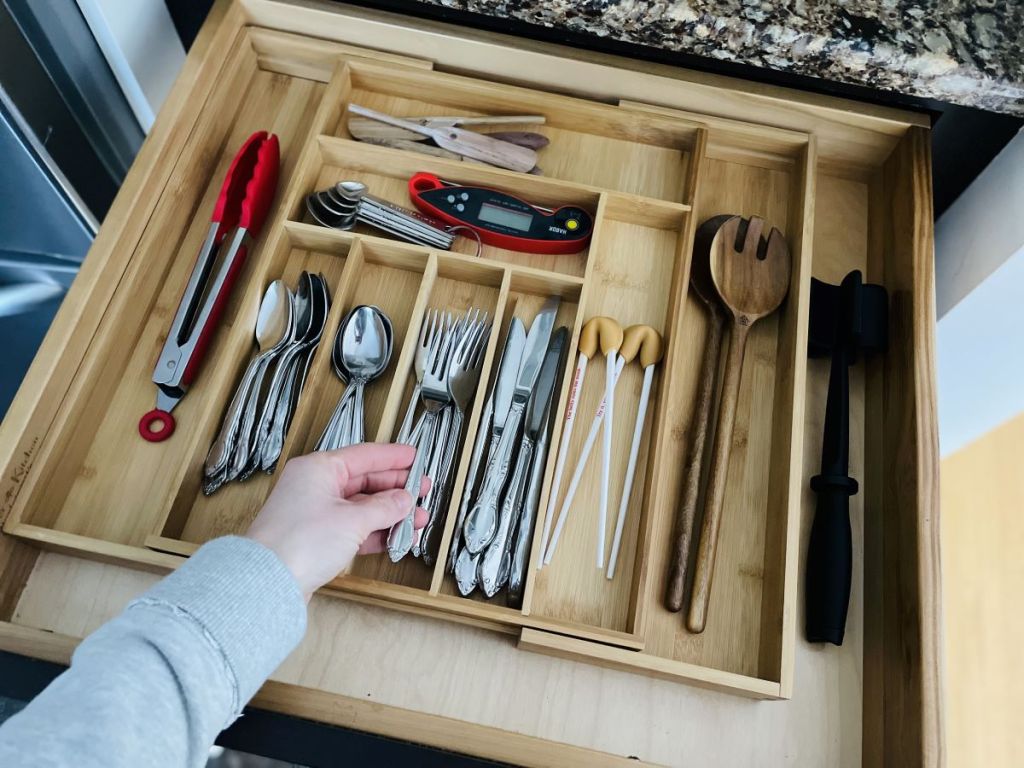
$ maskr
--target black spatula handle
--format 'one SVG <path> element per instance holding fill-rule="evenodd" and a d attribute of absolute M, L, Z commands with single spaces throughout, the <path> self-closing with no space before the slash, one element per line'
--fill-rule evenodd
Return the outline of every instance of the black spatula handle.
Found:
<path fill-rule="evenodd" d="M 810 537 L 806 570 L 806 635 L 809 642 L 829 642 L 839 646 L 843 643 L 851 586 L 852 558 L 852 541 L 849 511 L 849 496 L 856 492 L 857 484 L 852 478 L 816 476 L 811 484 L 818 496 Z M 841 484 L 844 479 L 849 485 Z"/>
<path fill-rule="evenodd" d="M 843 642 L 851 585 L 852 559 L 852 538 L 849 511 L 849 497 L 857 493 L 857 481 L 848 476 L 849 410 L 849 382 L 848 357 L 845 345 L 839 342 L 833 349 L 826 410 L 822 458 L 822 473 L 812 478 L 811 487 L 818 497 L 810 537 L 806 570 L 806 635 L 809 642 L 830 642 L 839 646 Z"/>

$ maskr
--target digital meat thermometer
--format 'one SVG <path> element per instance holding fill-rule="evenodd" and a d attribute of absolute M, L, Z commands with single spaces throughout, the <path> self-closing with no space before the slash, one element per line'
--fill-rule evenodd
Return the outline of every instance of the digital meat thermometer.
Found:
<path fill-rule="evenodd" d="M 441 180 L 436 175 L 420 172 L 409 180 L 409 193 L 412 201 L 420 210 L 453 226 L 469 228 L 476 232 L 483 243 L 510 250 L 543 254 L 570 254 L 582 251 L 589 241 L 593 228 L 593 217 L 579 206 L 568 205 L 552 210 L 536 206 L 501 191 L 482 187 L 465 186 Z"/>

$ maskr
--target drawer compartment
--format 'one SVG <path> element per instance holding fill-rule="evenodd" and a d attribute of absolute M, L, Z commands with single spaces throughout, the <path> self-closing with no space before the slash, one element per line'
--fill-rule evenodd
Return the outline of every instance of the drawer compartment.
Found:
<path fill-rule="evenodd" d="M 615 578 L 610 581 L 596 565 L 601 469 L 601 434 L 586 465 L 549 565 L 531 571 L 532 599 L 526 604 L 531 614 L 567 621 L 590 624 L 642 636 L 634 608 L 640 585 L 636 577 L 640 554 L 638 532 L 643 511 L 651 502 L 646 487 L 646 471 L 652 460 L 651 439 L 654 424 L 668 401 L 666 393 L 681 371 L 658 367 L 648 413 L 648 426 L 643 435 L 630 502 L 627 508 Z M 674 332 L 688 336 L 691 331 L 670 308 L 686 267 L 686 213 L 680 211 L 675 218 L 646 220 L 632 215 L 613 220 L 606 212 L 598 244 L 592 248 L 584 317 L 607 316 L 615 318 L 623 327 L 645 323 L 667 338 Z M 643 375 L 638 362 L 625 365 L 616 388 L 613 451 L 608 502 L 609 512 L 605 550 L 609 552 L 621 495 Z M 572 474 L 588 436 L 590 423 L 605 395 L 605 360 L 597 353 L 589 363 L 579 395 L 576 420 L 567 455 L 565 472 L 553 509 L 548 491 L 545 505 L 557 519 L 563 507 Z M 568 366 L 571 373 L 577 358 L 573 353 Z M 542 555 L 538 546 L 534 551 L 535 562 Z"/>
<path fill-rule="evenodd" d="M 214 91 L 157 204 L 156 212 L 122 277 L 74 382 L 74 407 L 66 408 L 52 432 L 53 459 L 25 490 L 26 524 L 127 545 L 141 545 L 161 515 L 161 509 L 181 484 L 195 434 L 155 445 L 138 439 L 138 417 L 154 407 L 156 386 L 147 386 L 170 323 L 204 237 L 228 166 L 243 141 L 256 129 L 276 132 L 282 145 L 279 190 L 290 183 L 326 86 L 322 83 L 294 78 L 258 68 L 248 40 L 241 34 L 227 64 L 235 75 L 224 79 Z M 210 383 L 232 366 L 229 360 L 250 343 L 258 302 L 250 288 L 276 272 L 273 242 L 277 239 L 269 220 L 248 258 L 223 318 L 224 327 L 215 336 L 197 386 L 174 411 L 181 426 L 202 423 L 216 392 Z"/>
<path fill-rule="evenodd" d="M 585 101 L 512 86 L 497 88 L 466 77 L 358 62 L 351 64 L 349 102 L 395 116 L 472 115 L 542 115 L 547 119 L 543 127 L 528 124 L 487 126 L 486 130 L 537 130 L 550 139 L 550 146 L 541 152 L 539 163 L 546 177 L 640 196 L 681 202 L 696 125 Z M 337 137 L 352 138 L 347 129 L 347 115 L 343 115 L 331 131 Z"/>

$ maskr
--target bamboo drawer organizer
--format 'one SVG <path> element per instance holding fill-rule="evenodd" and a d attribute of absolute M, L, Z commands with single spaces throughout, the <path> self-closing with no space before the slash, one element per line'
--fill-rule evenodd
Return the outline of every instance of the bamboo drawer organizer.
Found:
<path fill-rule="evenodd" d="M 458 506 L 476 427 L 508 322 L 515 315 L 529 323 L 549 294 L 562 297 L 557 323 L 572 329 L 571 362 L 582 323 L 596 314 L 653 326 L 666 337 L 667 355 L 659 369 L 615 581 L 607 581 L 593 563 L 599 461 L 591 461 L 553 564 L 538 572 L 539 536 L 535 537 L 523 608 L 459 596 L 450 574 L 410 558 L 393 565 L 385 555 L 362 558 L 327 589 L 340 595 L 519 635 L 520 647 L 768 699 L 791 696 L 798 595 L 798 556 L 805 475 L 806 328 L 816 209 L 817 137 L 809 133 L 624 101 L 612 104 L 436 71 L 423 61 L 244 26 L 225 55 L 220 80 L 211 90 L 131 254 L 116 282 L 92 288 L 103 315 L 49 424 L 38 435 L 23 434 L 31 459 L 6 502 L 5 532 L 37 545 L 150 569 L 170 569 L 211 537 L 244 531 L 277 478 L 260 474 L 205 498 L 200 489 L 201 465 L 253 345 L 253 326 L 265 284 L 310 270 L 325 274 L 334 303 L 282 456 L 298 456 L 311 450 L 343 387 L 329 366 L 331 343 L 342 315 L 354 304 L 378 304 L 394 322 L 395 354 L 385 375 L 366 390 L 367 434 L 378 440 L 390 440 L 411 388 L 415 340 L 426 309 L 481 307 L 494 319 L 491 337 L 452 496 Z M 720 212 L 762 216 L 786 235 L 793 257 L 792 281 L 783 309 L 752 329 L 744 365 L 710 614 L 704 634 L 687 634 L 682 615 L 666 612 L 661 602 L 706 326 L 703 311 L 687 290 L 694 228 Z M 185 283 L 228 162 L 243 139 L 258 128 L 279 134 L 282 175 L 271 217 L 247 264 L 197 384 L 176 411 L 178 431 L 165 443 L 145 444 L 135 432 L 138 416 L 153 406 L 152 366 Z M 474 258 L 475 243 L 460 237 L 452 252 L 435 251 L 381 237 L 367 228 L 344 233 L 312 225 L 304 217 L 304 196 L 346 178 L 363 181 L 376 196 L 407 206 L 406 180 L 417 171 L 505 190 L 540 204 L 574 203 L 595 213 L 595 231 L 587 251 L 569 257 L 522 254 L 487 246 Z M 345 131 L 348 102 L 394 114 L 544 114 L 550 145 L 540 153 L 541 177 L 354 142 Z M 631 364 L 618 389 L 613 479 L 623 475 L 641 371 Z M 580 419 L 588 422 L 602 394 L 603 375 L 589 375 L 581 395 Z M 544 477 L 540 513 L 546 509 L 561 426 L 559 417 Z M 879 249 L 898 212 L 877 209 Z M 855 252 L 864 233 L 855 229 L 831 238 Z M 571 365 L 556 391 L 558 417 L 565 412 Z M 579 427 L 572 436 L 568 466 L 574 464 L 587 431 Z M 456 515 L 449 513 L 440 551 L 446 552 Z M 898 185 L 877 192 L 889 206 Z"/>

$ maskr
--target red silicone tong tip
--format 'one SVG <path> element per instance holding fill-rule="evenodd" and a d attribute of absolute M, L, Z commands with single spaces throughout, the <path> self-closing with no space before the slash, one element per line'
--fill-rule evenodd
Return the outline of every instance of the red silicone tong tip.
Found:
<path fill-rule="evenodd" d="M 261 229 L 271 205 L 277 186 L 279 170 L 279 143 L 276 135 L 270 134 L 260 147 L 241 207 L 239 226 L 251 232 L 254 236 Z"/>
<path fill-rule="evenodd" d="M 252 134 L 241 147 L 232 162 L 224 181 L 211 220 L 222 225 L 222 231 L 238 226 L 256 232 L 262 224 L 276 190 L 279 162 L 279 146 L 277 137 L 265 131 L 259 131 Z"/>
<path fill-rule="evenodd" d="M 176 425 L 175 420 L 171 413 L 160 409 L 154 409 L 144 414 L 140 420 L 138 427 L 140 435 L 149 442 L 161 442 L 172 436 Z"/>

